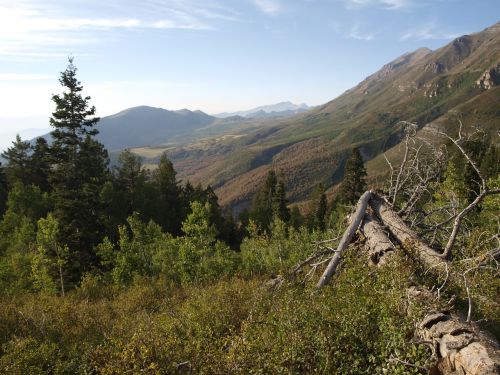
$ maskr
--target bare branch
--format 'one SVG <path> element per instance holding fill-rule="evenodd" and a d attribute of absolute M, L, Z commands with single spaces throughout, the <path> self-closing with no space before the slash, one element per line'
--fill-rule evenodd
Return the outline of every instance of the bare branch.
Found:
<path fill-rule="evenodd" d="M 343 252 L 349 244 L 355 232 L 358 228 L 364 216 L 365 211 L 369 201 L 372 196 L 372 191 L 366 191 L 360 198 L 357 205 L 357 208 L 351 219 L 352 221 L 348 228 L 346 230 L 338 246 L 335 254 L 331 260 L 317 284 L 317 288 L 320 288 L 327 284 L 335 272 L 337 267 L 339 263 Z"/>

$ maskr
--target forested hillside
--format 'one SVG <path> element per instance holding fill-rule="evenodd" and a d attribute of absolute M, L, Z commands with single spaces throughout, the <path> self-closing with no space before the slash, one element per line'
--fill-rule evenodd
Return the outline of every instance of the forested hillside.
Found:
<path fill-rule="evenodd" d="M 282 173 L 290 199 L 294 201 L 305 201 L 320 181 L 328 190 L 340 182 L 349 149 L 359 147 L 365 161 L 377 158 L 383 162 L 382 153 L 399 144 L 405 132 L 399 121 L 410 121 L 422 128 L 430 124 L 438 125 L 442 131 L 456 131 L 458 125 L 453 115 L 458 113 L 468 119 L 462 123 L 469 129 L 480 125 L 485 132 L 494 133 L 500 125 L 496 103 L 500 102 L 500 67 L 500 23 L 482 31 L 457 38 L 447 45 L 433 51 L 423 48 L 399 57 L 332 101 L 289 119 L 278 119 L 260 127 L 228 131 L 229 137 L 216 137 L 168 148 L 169 156 L 178 171 L 181 179 L 212 186 L 220 197 L 222 205 L 240 211 L 249 205 L 254 195 L 270 170 Z M 159 152 L 142 148 L 133 151 L 147 158 L 147 164 L 157 163 Z M 383 174 L 385 170 L 375 166 L 384 164 L 375 162 L 369 170 L 370 175 Z"/>
<path fill-rule="evenodd" d="M 321 182 L 316 185 L 306 211 L 289 207 L 286 177 L 270 169 L 248 208 L 235 219 L 231 212 L 223 212 L 212 188 L 179 183 L 172 162 L 163 154 L 155 171 L 144 169 L 140 158 L 127 150 L 120 154 L 117 165 L 110 168 L 106 149 L 95 139 L 100 125 L 71 60 L 60 78 L 64 93 L 52 97 L 55 107 L 51 120 L 53 141 L 50 145 L 41 137 L 34 144 L 17 139 L 3 155 L 6 162 L 0 170 L 0 372 L 12 374 L 261 373 L 417 374 L 438 373 L 495 374 L 499 369 L 500 307 L 499 249 L 500 147 L 497 135 L 482 130 L 436 133 L 444 142 L 424 142 L 411 121 L 398 124 L 404 129 L 401 158 L 386 164 L 389 177 L 380 183 L 378 192 L 368 190 L 362 152 L 356 147 L 349 150 L 341 183 L 330 201 Z M 360 198 L 356 214 L 349 215 Z"/>

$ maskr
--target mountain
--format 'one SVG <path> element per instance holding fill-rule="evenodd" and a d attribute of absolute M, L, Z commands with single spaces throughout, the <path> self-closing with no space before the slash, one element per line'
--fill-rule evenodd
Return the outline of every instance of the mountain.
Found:
<path fill-rule="evenodd" d="M 97 126 L 99 133 L 97 137 L 113 155 L 126 148 L 160 147 L 167 145 L 169 149 L 174 145 L 185 144 L 189 142 L 195 142 L 208 137 L 219 136 L 229 133 L 233 134 L 257 128 L 265 128 L 271 124 L 271 120 L 275 119 L 274 112 L 253 118 L 238 116 L 232 116 L 224 118 L 217 118 L 200 111 L 192 111 L 185 109 L 174 111 L 146 106 L 139 106 L 124 110 L 116 114 L 101 118 Z M 50 141 L 50 133 L 42 136 Z"/>
<path fill-rule="evenodd" d="M 286 102 L 282 102 L 271 105 L 267 105 L 254 108 L 249 110 L 230 113 L 227 112 L 214 115 L 215 117 L 224 118 L 228 117 L 237 116 L 251 118 L 261 118 L 284 117 L 292 116 L 294 115 L 308 110 L 310 107 L 303 103 L 298 105 L 297 105 L 288 101 Z"/>
<path fill-rule="evenodd" d="M 457 38 L 447 45 L 434 51 L 423 48 L 399 57 L 332 101 L 290 118 L 271 119 L 264 128 L 249 129 L 231 138 L 214 138 L 209 142 L 181 146 L 169 151 L 169 155 L 179 172 L 179 177 L 194 183 L 211 184 L 221 198 L 220 203 L 238 211 L 247 205 L 271 168 L 282 174 L 291 201 L 300 201 L 306 199 L 316 184 L 321 182 L 328 187 L 334 186 L 341 178 L 346 157 L 352 147 L 359 147 L 365 161 L 376 161 L 383 152 L 393 149 L 402 139 L 403 131 L 400 121 L 405 120 L 417 123 L 422 131 L 430 124 L 438 124 L 444 129 L 452 129 L 457 124 L 453 114 L 463 111 L 468 125 L 481 124 L 489 133 L 500 129 L 500 115 L 498 108 L 500 97 L 500 23 L 481 32 Z M 372 175 L 377 175 L 384 166 L 371 168 Z"/>
<path fill-rule="evenodd" d="M 186 109 L 175 111 L 169 111 L 164 109 L 145 106 L 140 106 L 127 109 L 114 115 L 102 118 L 98 125 L 99 133 L 97 137 L 110 151 L 118 150 L 131 147 L 159 145 L 168 142 L 171 138 L 192 132 L 197 129 L 204 127 L 214 122 L 217 119 L 200 111 L 190 111 Z"/>

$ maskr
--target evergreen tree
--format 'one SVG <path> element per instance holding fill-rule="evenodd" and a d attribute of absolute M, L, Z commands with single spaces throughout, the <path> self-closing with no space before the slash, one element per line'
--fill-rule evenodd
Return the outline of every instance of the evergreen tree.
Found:
<path fill-rule="evenodd" d="M 350 157 L 347 159 L 345 167 L 344 176 L 337 193 L 335 203 L 339 203 L 349 205 L 356 203 L 356 202 L 366 189 L 367 186 L 365 180 L 366 172 L 360 152 L 358 148 L 353 148 Z"/>
<path fill-rule="evenodd" d="M 480 169 L 484 176 L 491 178 L 500 175 L 500 146 L 491 144 L 481 161 Z"/>
<path fill-rule="evenodd" d="M 298 206 L 293 206 L 290 213 L 290 219 L 289 223 L 294 229 L 299 230 L 300 228 L 304 223 L 304 218 L 299 209 Z"/>
<path fill-rule="evenodd" d="M 53 95 L 52 99 L 57 106 L 50 120 L 51 125 L 54 129 L 51 134 L 53 139 L 51 150 L 53 165 L 49 179 L 53 189 L 54 215 L 60 226 L 59 234 L 61 242 L 69 247 L 70 253 L 70 266 L 73 267 L 75 277 L 98 261 L 93 249 L 99 241 L 99 234 L 102 229 L 100 210 L 98 203 L 100 192 L 104 183 L 105 167 L 107 163 L 107 155 L 102 146 L 93 138 L 98 132 L 95 127 L 100 118 L 95 117 L 95 107 L 89 105 L 90 97 L 82 97 L 83 87 L 76 77 L 76 68 L 71 57 L 66 70 L 62 72 L 59 80 L 65 91 L 60 95 Z"/>
<path fill-rule="evenodd" d="M 44 192 L 48 192 L 50 189 L 49 180 L 48 180 L 50 172 L 51 161 L 50 156 L 50 150 L 49 146 L 47 142 L 44 138 L 40 137 L 36 139 L 29 165 L 31 179 L 31 183 L 37 186 Z"/>
<path fill-rule="evenodd" d="M 317 229 L 315 230 L 325 231 L 326 227 L 327 200 L 324 187 L 321 183 L 315 189 L 313 193 L 309 209 L 307 220 L 308 227 L 310 230 Z"/>
<path fill-rule="evenodd" d="M 284 182 L 280 180 L 277 184 L 276 190 L 275 194 L 273 198 L 273 217 L 278 218 L 285 223 L 288 223 L 290 219 L 290 211 L 287 206 L 288 202 L 286 198 L 286 194 Z"/>
<path fill-rule="evenodd" d="M 5 211 L 6 207 L 7 198 L 8 192 L 8 188 L 7 179 L 1 161 L 0 163 L 0 218 L 2 217 Z"/>
<path fill-rule="evenodd" d="M 146 182 L 146 173 L 142 167 L 142 162 L 140 157 L 132 153 L 130 150 L 126 149 L 120 153 L 118 160 L 118 164 L 114 169 L 114 178 L 117 190 L 119 190 L 121 194 L 122 208 L 124 212 L 124 220 L 135 211 L 139 211 L 142 205 L 140 201 L 141 193 Z"/>
<path fill-rule="evenodd" d="M 277 178 L 275 172 L 271 170 L 267 176 L 264 184 L 254 198 L 250 212 L 250 218 L 258 225 L 261 230 L 267 231 L 269 228 L 273 218 L 273 203 L 275 196 L 277 185 Z"/>
<path fill-rule="evenodd" d="M 26 185 L 31 184 L 30 167 L 30 159 L 31 147 L 29 141 L 23 141 L 19 135 L 16 135 L 16 139 L 12 142 L 12 146 L 5 151 L 1 155 L 7 162 L 5 169 L 5 171 L 9 184 L 13 184 L 17 182 L 20 182 Z"/>
<path fill-rule="evenodd" d="M 167 157 L 166 153 L 162 153 L 158 167 L 158 168 L 155 172 L 154 177 L 159 193 L 159 208 L 157 216 L 157 222 L 162 225 L 163 229 L 168 232 L 174 234 L 179 234 L 182 221 L 182 208 L 181 189 L 176 178 L 176 172 L 171 161 Z"/>

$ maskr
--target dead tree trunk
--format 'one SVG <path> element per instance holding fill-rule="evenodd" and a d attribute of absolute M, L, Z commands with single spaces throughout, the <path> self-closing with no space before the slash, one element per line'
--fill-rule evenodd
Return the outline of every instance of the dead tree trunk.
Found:
<path fill-rule="evenodd" d="M 415 250 L 418 257 L 425 267 L 429 268 L 434 268 L 444 264 L 445 262 L 439 253 L 420 240 L 417 234 L 410 228 L 406 224 L 399 216 L 384 200 L 379 197 L 375 197 L 369 202 L 372 208 L 389 230 L 394 237 L 402 244 L 409 242 Z"/>
<path fill-rule="evenodd" d="M 479 330 L 476 324 L 465 322 L 459 315 L 444 311 L 428 313 L 417 325 L 415 334 L 418 339 L 432 345 L 437 361 L 437 368 L 440 374 L 447 375 L 494 375 L 500 372 L 500 352 L 498 344 L 495 340 Z M 409 295 L 414 298 L 430 300 L 434 297 L 428 290 L 420 290 L 416 288 L 410 288 Z"/>
<path fill-rule="evenodd" d="M 395 248 L 388 236 L 384 227 L 380 224 L 376 218 L 370 215 L 366 215 L 361 229 L 365 236 L 366 240 L 365 246 L 367 247 L 371 262 L 376 265 L 383 265 L 395 250 Z"/>
<path fill-rule="evenodd" d="M 366 209 L 372 195 L 371 191 L 366 191 L 359 199 L 355 213 L 351 217 L 351 222 L 340 241 L 335 253 L 318 282 L 316 287 L 320 288 L 327 284 L 335 272 L 341 258 L 343 252 L 348 246 L 351 241 L 354 234 L 358 228 L 365 214 Z"/>
<path fill-rule="evenodd" d="M 447 311 L 428 313 L 417 326 L 415 334 L 421 341 L 431 344 L 437 358 L 437 368 L 440 374 L 447 375 L 491 375 L 498 374 L 500 370 L 500 354 L 499 347 L 495 340 L 481 332 L 476 325 L 465 321 L 458 316 Z M 366 238 L 366 245 L 371 256 L 393 250 L 392 244 L 383 227 L 373 218 L 369 217 L 364 223 L 362 229 Z M 433 294 L 429 290 L 412 287 L 408 291 L 408 295 L 413 299 L 420 299 L 424 304 L 432 306 L 436 301 Z M 378 265 L 384 264 L 381 260 Z"/>

